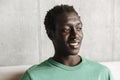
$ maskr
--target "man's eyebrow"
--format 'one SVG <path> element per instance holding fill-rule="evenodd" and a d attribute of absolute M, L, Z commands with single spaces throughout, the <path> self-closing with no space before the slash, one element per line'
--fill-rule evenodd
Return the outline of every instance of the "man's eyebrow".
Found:
<path fill-rule="evenodd" d="M 75 25 L 76 26 L 81 25 L 82 28 L 82 22 L 80 22 Z M 72 25 L 68 23 L 64 25 L 70 26 Z"/>
<path fill-rule="evenodd" d="M 77 23 L 77 25 L 82 25 L 82 22 L 78 22 L 80 23 Z"/>
<path fill-rule="evenodd" d="M 82 22 L 78 23 L 77 22 L 76 26 L 81 25 L 80 27 L 82 27 Z"/>

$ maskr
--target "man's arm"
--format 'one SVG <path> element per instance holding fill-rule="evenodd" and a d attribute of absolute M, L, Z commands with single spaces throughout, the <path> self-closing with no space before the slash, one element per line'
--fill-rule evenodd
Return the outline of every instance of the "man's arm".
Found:
<path fill-rule="evenodd" d="M 21 80 L 32 80 L 28 72 L 26 71 L 24 75 L 19 79 Z"/>

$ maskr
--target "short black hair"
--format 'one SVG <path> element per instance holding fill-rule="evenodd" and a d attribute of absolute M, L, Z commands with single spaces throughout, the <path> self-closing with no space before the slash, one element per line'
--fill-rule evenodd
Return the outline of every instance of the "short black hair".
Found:
<path fill-rule="evenodd" d="M 47 32 L 47 33 L 49 37 L 49 31 L 52 32 L 50 31 L 54 32 L 55 31 L 55 27 L 56 23 L 57 19 L 56 21 L 58 15 L 59 15 L 66 12 L 75 12 L 78 16 L 78 14 L 73 7 L 74 6 L 65 5 L 61 4 L 63 5 L 58 5 L 49 10 L 46 15 L 45 18 L 44 22 L 45 28 Z"/>

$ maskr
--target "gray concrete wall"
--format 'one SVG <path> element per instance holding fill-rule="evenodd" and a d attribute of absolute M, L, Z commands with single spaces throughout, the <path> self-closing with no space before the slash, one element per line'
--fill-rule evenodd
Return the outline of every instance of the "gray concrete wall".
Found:
<path fill-rule="evenodd" d="M 114 6 L 115 10 L 114 8 L 114 38 L 113 36 L 114 39 L 113 49 L 114 48 L 113 54 L 114 60 L 120 60 L 120 0 L 115 0 L 114 4 L 115 2 Z"/>
<path fill-rule="evenodd" d="M 0 66 L 9 65 L 16 65 L 31 64 L 38 63 L 39 61 L 39 56 L 38 51 L 39 53 L 38 42 L 38 29 L 39 23 L 38 2 L 34 0 L 28 0 L 30 1 L 22 0 L 0 0 Z"/>
<path fill-rule="evenodd" d="M 118 0 L 46 0 L 17 0 L 0 0 L 0 66 L 15 65 L 33 64 L 36 63 L 40 62 L 46 59 L 54 54 L 54 51 L 52 43 L 47 37 L 43 23 L 46 12 L 55 5 L 60 4 L 68 4 L 73 5 L 78 12 L 82 19 L 83 25 L 84 38 L 83 41 L 81 49 L 79 54 L 93 60 L 100 61 L 119 61 L 120 59 L 120 14 L 120 1 Z"/>

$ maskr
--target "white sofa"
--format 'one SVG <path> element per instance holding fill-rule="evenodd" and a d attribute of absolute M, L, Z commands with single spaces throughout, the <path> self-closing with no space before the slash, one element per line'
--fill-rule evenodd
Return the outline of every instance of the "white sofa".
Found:
<path fill-rule="evenodd" d="M 0 80 L 19 80 L 19 79 L 21 76 L 26 70 L 27 69 L 31 66 L 30 65 L 27 65 L 23 66 L 10 66 L 4 67 L 0 67 Z M 111 71 L 114 77 L 114 80 L 120 80 L 120 62 L 101 62 L 101 64 L 106 65 L 108 68 L 109 66 L 109 68 Z"/>
<path fill-rule="evenodd" d="M 19 80 L 19 79 L 21 76 L 26 70 L 27 69 L 31 66 L 29 65 L 26 65 L 22 66 L 10 66 L 4 67 L 0 67 L 0 80 Z"/>

